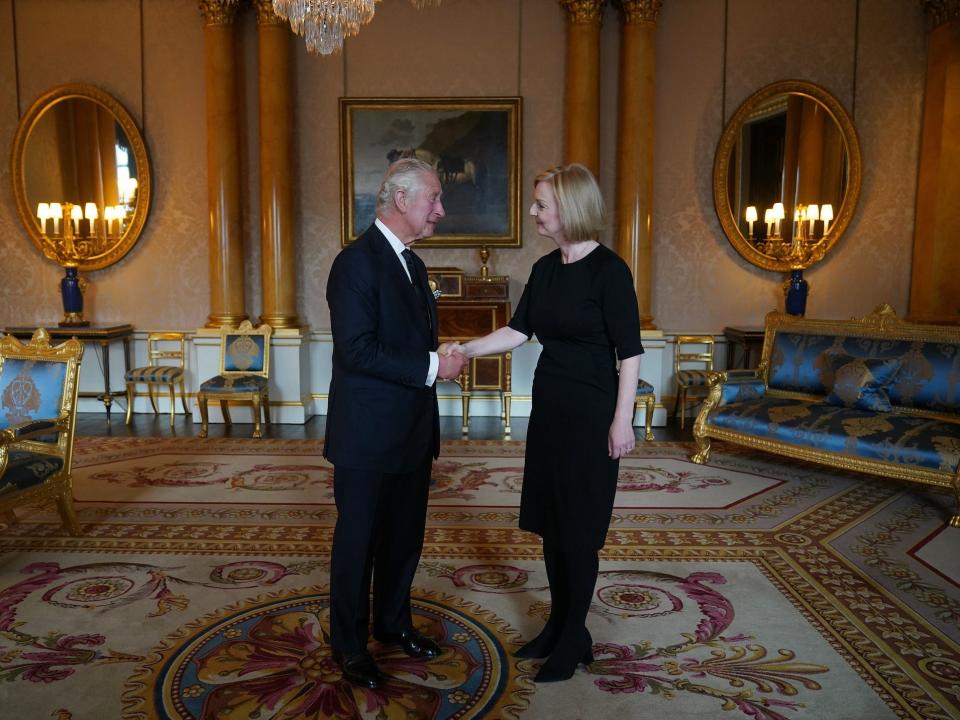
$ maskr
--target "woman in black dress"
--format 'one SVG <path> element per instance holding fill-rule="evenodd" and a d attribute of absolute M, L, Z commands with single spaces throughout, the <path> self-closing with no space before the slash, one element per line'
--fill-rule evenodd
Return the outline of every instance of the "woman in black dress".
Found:
<path fill-rule="evenodd" d="M 603 223 L 603 201 L 595 178 L 584 166 L 575 164 L 550 169 L 537 177 L 531 210 L 539 234 L 552 239 L 558 248 L 536 262 L 509 326 L 456 347 L 470 358 L 510 351 L 535 334 L 543 347 L 534 376 L 519 524 L 521 528 L 541 535 L 551 598 L 551 615 L 540 634 L 515 652 L 519 658 L 548 657 L 535 678 L 539 683 L 571 678 L 578 663 L 592 663 L 592 640 L 585 624 L 598 572 L 598 550 L 603 547 L 613 507 L 620 458 L 634 447 L 633 415 L 641 352 L 639 312 L 632 276 L 624 260 L 596 240 Z"/>

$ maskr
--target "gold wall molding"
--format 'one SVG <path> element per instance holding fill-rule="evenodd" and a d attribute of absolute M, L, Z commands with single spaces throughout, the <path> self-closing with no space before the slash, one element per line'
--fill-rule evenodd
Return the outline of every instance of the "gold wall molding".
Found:
<path fill-rule="evenodd" d="M 600 24 L 602 19 L 603 10 L 607 0 L 559 0 L 560 5 L 567 13 L 568 21 L 572 24 Z"/>
<path fill-rule="evenodd" d="M 955 21 L 960 21 L 960 0 L 922 0 L 924 9 L 927 16 L 931 19 L 933 29 L 945 23 Z"/>
<path fill-rule="evenodd" d="M 257 15 L 257 22 L 259 26 L 280 25 L 286 25 L 286 21 L 284 20 L 275 12 L 272 0 L 255 0 L 255 8 Z"/>
<path fill-rule="evenodd" d="M 618 3 L 623 13 L 625 23 L 629 25 L 647 23 L 655 24 L 662 6 L 662 0 L 618 0 Z"/>
<path fill-rule="evenodd" d="M 233 23 L 236 18 L 240 4 L 240 0 L 199 0 L 199 9 L 206 25 L 210 26 L 225 25 L 229 25 Z"/>

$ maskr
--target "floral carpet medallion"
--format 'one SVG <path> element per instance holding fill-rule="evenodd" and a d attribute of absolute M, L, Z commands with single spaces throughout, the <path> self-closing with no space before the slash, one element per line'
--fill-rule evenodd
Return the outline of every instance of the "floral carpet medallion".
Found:
<path fill-rule="evenodd" d="M 293 593 L 291 597 L 260 598 L 218 612 L 188 625 L 164 641 L 126 685 L 124 718 L 148 718 L 240 720 L 259 718 L 318 720 L 324 718 L 399 720 L 418 718 L 425 720 L 514 717 L 523 705 L 516 702 L 533 688 L 528 674 L 511 665 L 503 645 L 510 632 L 504 623 L 487 612 L 449 596 L 415 597 L 413 607 L 415 627 L 440 643 L 442 655 L 431 659 L 409 659 L 397 645 L 373 644 L 371 653 L 388 680 L 377 689 L 358 688 L 343 680 L 328 643 L 329 601 L 327 593 Z"/>

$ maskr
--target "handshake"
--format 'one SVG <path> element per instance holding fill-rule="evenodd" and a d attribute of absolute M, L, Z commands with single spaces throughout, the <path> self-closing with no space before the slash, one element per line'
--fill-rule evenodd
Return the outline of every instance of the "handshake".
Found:
<path fill-rule="evenodd" d="M 439 359 L 439 363 L 438 378 L 445 380 L 454 380 L 459 377 L 468 360 L 464 346 L 457 342 L 445 342 L 440 345 L 437 351 Z"/>

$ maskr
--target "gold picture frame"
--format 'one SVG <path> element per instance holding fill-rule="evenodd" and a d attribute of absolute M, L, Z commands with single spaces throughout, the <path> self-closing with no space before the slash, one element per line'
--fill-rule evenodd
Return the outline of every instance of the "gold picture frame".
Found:
<path fill-rule="evenodd" d="M 433 166 L 440 176 L 446 217 L 438 223 L 436 235 L 417 242 L 418 247 L 520 247 L 520 221 L 521 97 L 456 97 L 452 98 L 340 98 L 341 228 L 341 243 L 345 246 L 358 237 L 374 219 L 376 191 L 388 164 L 401 157 L 419 157 Z"/>

